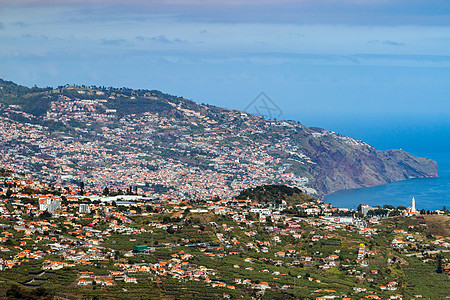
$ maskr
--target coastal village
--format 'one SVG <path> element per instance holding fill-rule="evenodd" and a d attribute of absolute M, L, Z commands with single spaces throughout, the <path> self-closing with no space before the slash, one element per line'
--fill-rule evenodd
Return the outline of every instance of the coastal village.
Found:
<path fill-rule="evenodd" d="M 83 298 L 184 298 L 231 298 L 236 299 L 285 297 L 315 299 L 409 299 L 422 298 L 433 299 L 435 295 L 448 295 L 450 236 L 430 232 L 433 218 L 448 218 L 448 212 L 443 210 L 423 212 L 416 211 L 414 201 L 409 208 L 393 207 L 376 208 L 362 205 L 358 211 L 336 208 L 303 194 L 296 198 L 296 194 L 271 202 L 239 197 L 206 200 L 148 197 L 131 192 L 126 195 L 107 195 L 78 187 L 50 184 L 3 169 L 0 184 L 0 222 L 2 227 L 0 249 L 0 279 L 8 283 L 14 282 L 28 288 L 44 287 L 62 297 L 62 286 L 65 294 Z M 423 284 L 436 285 L 436 290 L 421 288 L 417 276 L 424 271 L 431 278 Z"/>

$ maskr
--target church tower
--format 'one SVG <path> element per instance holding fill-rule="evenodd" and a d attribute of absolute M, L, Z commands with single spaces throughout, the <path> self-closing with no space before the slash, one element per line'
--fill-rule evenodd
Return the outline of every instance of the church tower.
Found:
<path fill-rule="evenodd" d="M 412 201 L 411 212 L 416 212 L 415 202 L 415 198 L 413 196 Z"/>

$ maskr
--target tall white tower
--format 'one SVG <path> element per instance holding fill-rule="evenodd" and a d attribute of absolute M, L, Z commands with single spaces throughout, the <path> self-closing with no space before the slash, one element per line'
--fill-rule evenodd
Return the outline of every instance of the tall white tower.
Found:
<path fill-rule="evenodd" d="M 413 196 L 412 200 L 412 204 L 411 209 L 412 212 L 416 212 L 415 202 L 415 198 Z"/>

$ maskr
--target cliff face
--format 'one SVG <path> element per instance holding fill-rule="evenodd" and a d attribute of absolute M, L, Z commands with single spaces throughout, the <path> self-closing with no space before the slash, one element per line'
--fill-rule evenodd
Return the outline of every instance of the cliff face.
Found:
<path fill-rule="evenodd" d="M 314 179 L 313 183 L 313 187 L 324 194 L 329 194 L 341 190 L 372 186 L 386 184 L 391 182 L 413 178 L 437 177 L 437 166 L 436 162 L 430 159 L 417 157 L 401 150 L 378 151 L 373 147 L 362 142 L 322 131 L 320 134 L 313 134 L 302 143 L 305 151 L 317 165 L 309 170 Z"/>

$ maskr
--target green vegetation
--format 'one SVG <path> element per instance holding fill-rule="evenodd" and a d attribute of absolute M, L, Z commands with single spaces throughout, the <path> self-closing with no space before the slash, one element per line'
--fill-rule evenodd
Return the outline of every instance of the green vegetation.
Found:
<path fill-rule="evenodd" d="M 288 204 L 293 205 L 300 204 L 311 201 L 314 201 L 315 199 L 303 193 L 303 191 L 296 187 L 290 187 L 283 185 L 264 185 L 242 191 L 236 197 L 236 199 L 249 199 L 253 200 L 257 202 L 266 203 L 281 204 L 281 200 L 285 200 Z"/>

